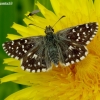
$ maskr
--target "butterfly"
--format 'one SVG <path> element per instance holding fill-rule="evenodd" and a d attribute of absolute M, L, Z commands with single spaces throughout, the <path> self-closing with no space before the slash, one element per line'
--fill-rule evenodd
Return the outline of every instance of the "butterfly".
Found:
<path fill-rule="evenodd" d="M 6 42 L 2 45 L 4 50 L 8 55 L 9 56 L 13 58 L 17 59 L 21 61 L 21 68 L 24 70 L 31 72 L 42 72 L 46 71 L 51 68 L 51 64 L 53 63 L 56 67 L 59 63 L 60 62 L 66 66 L 73 64 L 82 60 L 87 56 L 88 52 L 86 45 L 89 44 L 96 34 L 98 30 L 98 23 L 96 22 L 89 22 L 91 23 L 86 23 L 84 24 L 71 27 L 64 29 L 59 31 L 54 34 L 54 29 L 50 26 L 46 26 L 45 31 L 46 36 L 33 36 L 19 39 L 11 41 Z"/>

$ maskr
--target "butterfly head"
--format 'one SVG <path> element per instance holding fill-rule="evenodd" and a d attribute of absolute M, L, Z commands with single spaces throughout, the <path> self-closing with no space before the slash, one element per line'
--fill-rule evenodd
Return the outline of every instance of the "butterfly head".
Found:
<path fill-rule="evenodd" d="M 54 31 L 54 29 L 49 25 L 50 26 L 46 26 L 45 31 L 46 34 L 53 33 Z"/>

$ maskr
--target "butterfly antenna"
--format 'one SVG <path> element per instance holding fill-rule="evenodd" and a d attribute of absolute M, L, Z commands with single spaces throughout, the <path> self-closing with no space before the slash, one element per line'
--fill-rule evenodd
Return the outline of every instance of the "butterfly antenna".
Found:
<path fill-rule="evenodd" d="M 42 29 L 45 30 L 45 29 L 34 24 L 30 24 L 28 25 L 32 25 Z"/>
<path fill-rule="evenodd" d="M 53 27 L 64 17 L 66 16 L 61 16 L 58 20 L 53 26 Z"/>

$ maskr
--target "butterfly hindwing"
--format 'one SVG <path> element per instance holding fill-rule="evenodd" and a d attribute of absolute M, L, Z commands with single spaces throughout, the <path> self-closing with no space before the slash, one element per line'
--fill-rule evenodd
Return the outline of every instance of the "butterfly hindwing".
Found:
<path fill-rule="evenodd" d="M 61 50 L 60 51 L 60 58 L 62 58 L 61 61 L 64 65 L 68 66 L 75 63 L 76 62 L 78 62 L 82 60 L 87 56 L 88 52 L 87 48 L 83 45 L 81 45 L 76 43 L 70 42 L 72 41 L 61 40 L 59 44 L 58 44 Z"/>
<path fill-rule="evenodd" d="M 66 48 L 62 49 L 62 54 L 64 59 L 64 63 L 67 67 L 68 66 L 71 64 L 75 64 L 73 63 L 78 62 L 82 60 L 87 56 L 88 52 L 87 48 L 84 46 L 73 43 L 69 43 L 71 44 L 67 47 L 69 48 Z"/>
<path fill-rule="evenodd" d="M 27 55 L 23 56 L 25 57 L 21 59 L 21 65 L 22 69 L 30 72 L 41 72 L 42 70 L 42 72 L 47 70 L 47 66 L 45 57 L 48 55 L 45 55 L 45 50 L 43 49 L 46 49 L 42 46 L 43 47 L 39 46 L 35 49 L 37 50 L 34 50 L 34 49 L 30 51 Z"/>

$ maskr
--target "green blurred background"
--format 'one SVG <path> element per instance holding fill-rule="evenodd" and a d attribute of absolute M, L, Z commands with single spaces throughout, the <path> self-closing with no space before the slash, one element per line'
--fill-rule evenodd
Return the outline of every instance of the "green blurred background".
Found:
<path fill-rule="evenodd" d="M 2 48 L 2 43 L 6 41 L 7 41 L 6 37 L 8 33 L 18 34 L 17 33 L 14 29 L 11 28 L 11 27 L 14 21 L 15 22 L 19 24 L 24 25 L 26 24 L 23 22 L 23 18 L 24 18 L 26 13 L 29 11 L 31 12 L 32 11 L 35 9 L 38 9 L 35 5 L 36 2 L 38 1 L 46 7 L 51 10 L 52 10 L 51 3 L 50 5 L 50 0 L 11 0 L 13 1 L 9 0 L 0 0 L 0 4 L 2 2 L 11 2 L 14 4 L 10 5 L 0 5 L 0 78 L 9 74 L 11 74 L 11 72 L 4 70 L 5 66 L 3 64 L 3 59 L 8 57 L 5 53 Z M 16 84 L 12 82 L 8 82 L 6 83 L 0 84 L 0 100 L 4 100 L 4 98 L 5 98 L 11 94 L 25 87 L 26 86 L 19 85 L 21 84 Z"/>

